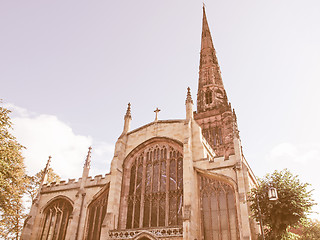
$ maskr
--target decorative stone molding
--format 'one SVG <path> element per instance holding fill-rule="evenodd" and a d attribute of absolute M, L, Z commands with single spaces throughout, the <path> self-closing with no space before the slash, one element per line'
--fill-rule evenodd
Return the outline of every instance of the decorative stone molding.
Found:
<path fill-rule="evenodd" d="M 162 228 L 155 228 L 146 230 L 146 229 L 125 230 L 113 230 L 109 232 L 109 239 L 134 239 L 139 235 L 143 233 L 145 233 L 152 236 L 156 238 L 180 237 L 184 236 L 183 235 L 183 231 L 182 227 L 164 227 Z"/>

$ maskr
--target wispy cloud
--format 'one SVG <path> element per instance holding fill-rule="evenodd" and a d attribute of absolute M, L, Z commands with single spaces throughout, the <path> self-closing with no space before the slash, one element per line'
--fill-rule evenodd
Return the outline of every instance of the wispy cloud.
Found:
<path fill-rule="evenodd" d="M 270 162 L 279 162 L 277 163 L 286 162 L 297 163 L 305 165 L 317 160 L 320 153 L 320 143 L 316 143 L 302 144 L 297 145 L 290 143 L 286 142 L 284 143 L 279 144 L 273 148 L 267 156 L 267 160 Z"/>
<path fill-rule="evenodd" d="M 113 153 L 113 145 L 105 142 L 97 142 L 90 136 L 75 134 L 73 130 L 70 126 L 59 119 L 55 116 L 51 115 L 33 113 L 23 108 L 10 104 L 6 104 L 6 107 L 10 109 L 15 113 L 12 119 L 14 125 L 14 129 L 13 133 L 19 142 L 27 148 L 23 152 L 28 173 L 33 174 L 41 170 L 45 165 L 49 155 L 53 156 L 51 165 L 55 171 L 64 179 L 71 178 L 77 178 L 81 176 L 83 165 L 89 146 L 93 146 L 92 157 L 92 162 L 91 175 L 108 173 Z"/>

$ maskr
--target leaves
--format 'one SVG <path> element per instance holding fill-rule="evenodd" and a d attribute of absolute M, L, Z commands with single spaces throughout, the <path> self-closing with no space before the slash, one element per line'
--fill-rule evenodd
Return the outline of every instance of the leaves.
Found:
<path fill-rule="evenodd" d="M 309 184 L 305 183 L 301 183 L 297 176 L 295 176 L 286 169 L 280 171 L 276 171 L 271 174 L 267 174 L 263 179 L 259 179 L 259 186 L 251 190 L 248 198 L 251 203 L 251 208 L 254 218 L 259 222 L 259 215 L 258 200 L 260 206 L 263 222 L 267 235 L 270 239 L 280 239 L 288 234 L 287 227 L 293 227 L 302 222 L 311 211 L 312 206 L 315 205 L 314 201 L 311 197 L 313 191 L 308 191 Z M 268 197 L 268 191 L 270 187 L 276 187 L 278 194 L 278 200 L 274 201 L 270 201 Z"/>
<path fill-rule="evenodd" d="M 12 129 L 12 124 L 9 115 L 11 111 L 0 106 L 0 237 L 7 239 L 17 239 L 22 227 L 21 221 L 24 217 L 23 212 L 23 208 L 22 197 L 26 189 L 28 181 L 25 175 L 24 159 L 22 156 L 21 151 L 24 147 L 17 142 L 15 137 L 10 132 Z"/>
<path fill-rule="evenodd" d="M 301 231 L 300 236 L 301 236 L 301 240 L 316 240 L 320 239 L 320 221 L 318 220 L 307 220 L 303 222 L 299 230 Z"/>

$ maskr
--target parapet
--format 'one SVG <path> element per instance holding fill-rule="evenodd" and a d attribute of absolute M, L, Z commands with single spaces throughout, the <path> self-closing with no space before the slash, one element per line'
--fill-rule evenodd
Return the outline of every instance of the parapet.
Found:
<path fill-rule="evenodd" d="M 80 179 L 68 179 L 68 181 L 64 180 L 62 180 L 59 182 L 52 182 L 47 184 L 42 187 L 41 192 L 42 193 L 47 193 L 59 191 L 66 191 L 80 188 L 80 183 L 81 185 L 82 178 L 78 178 Z M 110 182 L 110 173 L 108 174 L 102 175 L 98 175 L 93 177 L 93 179 L 90 175 L 86 180 L 84 187 L 87 188 L 102 186 Z"/>

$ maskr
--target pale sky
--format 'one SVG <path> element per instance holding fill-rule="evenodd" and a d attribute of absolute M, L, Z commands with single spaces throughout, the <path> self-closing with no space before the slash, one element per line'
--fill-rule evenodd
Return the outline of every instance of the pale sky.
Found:
<path fill-rule="evenodd" d="M 185 104 L 186 88 L 190 85 L 195 103 L 197 89 L 202 16 L 202 0 L 170 0 L 152 1 L 148 0 L 92 1 L 71 0 L 57 1 L 24 0 L 16 1 L 0 0 L 0 99 L 13 110 L 14 133 L 20 142 L 28 148 L 24 152 L 28 173 L 35 173 L 44 167 L 48 156 L 52 155 L 52 168 L 65 179 L 80 177 L 88 146 L 93 145 L 92 175 L 108 173 L 113 153 L 113 146 L 123 129 L 123 119 L 128 101 L 132 103 L 132 130 L 154 120 L 154 108 L 160 107 L 159 119 L 182 119 L 185 115 Z M 320 111 L 320 0 L 271 0 L 267 1 L 245 0 L 231 0 L 221 1 L 206 1 L 207 16 L 222 73 L 223 80 L 229 99 L 236 111 L 245 156 L 256 175 L 261 177 L 268 173 L 285 168 L 298 175 L 302 181 L 312 184 L 316 201 L 320 204 L 320 183 L 319 179 L 320 157 Z M 319 206 L 313 209 L 320 212 Z"/>

